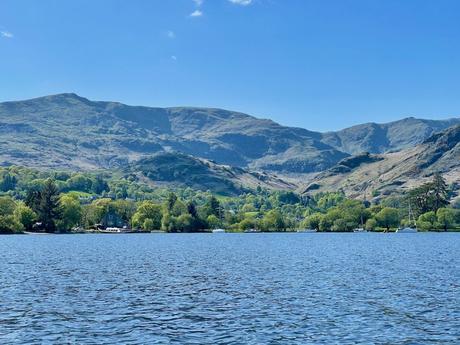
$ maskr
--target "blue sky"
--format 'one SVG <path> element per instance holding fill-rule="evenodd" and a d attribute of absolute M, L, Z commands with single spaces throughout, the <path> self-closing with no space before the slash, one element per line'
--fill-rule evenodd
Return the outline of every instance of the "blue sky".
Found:
<path fill-rule="evenodd" d="M 385 122 L 408 116 L 431 118 L 459 117 L 460 113 L 460 1 L 454 0 L 204 0 L 67 0 L 0 0 L 0 101 L 23 99 L 63 92 L 75 92 L 93 100 L 115 100 L 134 105 L 169 106 L 208 106 L 242 111 L 259 117 L 270 118 L 283 124 L 325 131 L 370 121 Z"/>

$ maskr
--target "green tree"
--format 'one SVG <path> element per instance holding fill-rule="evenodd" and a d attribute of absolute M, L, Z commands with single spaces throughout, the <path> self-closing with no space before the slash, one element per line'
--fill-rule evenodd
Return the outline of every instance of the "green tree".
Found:
<path fill-rule="evenodd" d="M 13 215 L 0 215 L 0 233 L 13 233 L 20 232 L 24 229 L 21 223 L 17 221 Z"/>
<path fill-rule="evenodd" d="M 391 227 L 397 227 L 399 224 L 399 214 L 397 209 L 388 207 L 384 207 L 379 213 L 377 213 L 375 217 L 379 226 L 383 227 L 388 231 L 389 231 Z"/>
<path fill-rule="evenodd" d="M 377 226 L 377 221 L 373 218 L 371 218 L 366 221 L 365 228 L 367 230 L 372 231 L 376 230 Z"/>
<path fill-rule="evenodd" d="M 175 193 L 171 192 L 170 192 L 167 199 L 166 204 L 167 211 L 171 212 L 175 204 L 178 199 Z"/>
<path fill-rule="evenodd" d="M 194 218 L 198 218 L 198 214 L 195 203 L 193 201 L 189 201 L 187 204 L 187 210 L 188 214 L 189 214 Z"/>
<path fill-rule="evenodd" d="M 332 231 L 350 231 L 349 226 L 345 219 L 341 218 L 335 220 L 332 226 Z"/>
<path fill-rule="evenodd" d="M 209 228 L 211 229 L 215 229 L 220 227 L 222 226 L 222 222 L 214 215 L 209 215 L 206 220 L 207 223 Z"/>
<path fill-rule="evenodd" d="M 0 197 L 0 216 L 12 215 L 16 207 L 16 202 L 15 204 L 14 200 L 9 197 Z"/>
<path fill-rule="evenodd" d="M 20 223 L 21 223 L 25 230 L 31 230 L 34 223 L 37 219 L 37 214 L 29 207 L 22 203 L 19 203 L 15 209 L 14 212 L 14 218 Z"/>
<path fill-rule="evenodd" d="M 174 206 L 171 211 L 171 215 L 177 217 L 183 214 L 188 214 L 187 205 L 185 205 L 185 203 L 180 200 L 177 200 L 174 205 Z"/>
<path fill-rule="evenodd" d="M 291 191 L 280 191 L 282 192 L 278 192 L 278 196 L 277 198 L 279 203 L 284 204 L 295 204 L 300 202 L 300 197 L 295 193 Z"/>
<path fill-rule="evenodd" d="M 427 183 L 420 186 L 409 191 L 408 198 L 408 202 L 411 206 L 416 215 L 420 215 L 424 213 L 428 212 L 432 210 L 434 206 L 434 199 L 432 191 L 432 187 L 431 183 Z"/>
<path fill-rule="evenodd" d="M 172 232 L 175 230 L 174 227 L 174 223 L 175 217 L 172 217 L 169 212 L 165 212 L 162 217 L 161 225 L 161 229 L 168 232 Z"/>
<path fill-rule="evenodd" d="M 22 224 L 14 217 L 14 213 L 16 208 L 16 203 L 9 197 L 0 197 L 0 233 L 10 233 L 19 232 L 23 230 Z"/>
<path fill-rule="evenodd" d="M 220 219 L 221 219 L 222 215 L 221 211 L 222 213 L 221 205 L 217 198 L 213 196 L 211 196 L 208 200 L 205 207 L 207 210 L 207 215 L 214 215 Z"/>
<path fill-rule="evenodd" d="M 17 178 L 13 175 L 12 175 L 8 172 L 4 174 L 2 180 L 0 180 L 0 191 L 7 192 L 15 189 L 17 182 Z"/>
<path fill-rule="evenodd" d="M 449 228 L 453 227 L 455 223 L 455 219 L 456 213 L 454 209 L 446 208 L 439 208 L 436 214 L 437 218 L 437 222 L 441 225 L 445 232 Z"/>
<path fill-rule="evenodd" d="M 53 179 L 47 179 L 43 188 L 40 194 L 41 196 L 40 202 L 38 206 L 38 212 L 39 220 L 42 222 L 46 232 L 55 232 L 56 228 L 56 220 L 58 220 L 60 216 L 59 193 L 55 183 Z"/>
<path fill-rule="evenodd" d="M 81 224 L 82 216 L 83 211 L 79 201 L 76 196 L 62 195 L 59 200 L 60 204 L 60 219 L 56 222 L 58 229 L 63 231 L 67 231 L 80 224 Z"/>
<path fill-rule="evenodd" d="M 344 215 L 343 215 L 342 211 L 337 208 L 338 207 L 334 207 L 328 210 L 328 211 L 322 218 L 319 225 L 320 231 L 331 231 L 334 223 L 337 219 L 343 218 Z M 344 230 L 346 229 L 341 229 Z"/>
<path fill-rule="evenodd" d="M 103 218 L 107 213 L 111 211 L 111 204 L 112 200 L 107 198 L 102 198 L 94 201 L 90 204 L 83 207 L 82 214 L 82 223 L 88 227 L 92 227 L 96 225 L 96 224 L 100 224 Z"/>
<path fill-rule="evenodd" d="M 240 230 L 256 229 L 258 228 L 258 224 L 257 220 L 251 217 L 252 218 L 245 218 L 242 220 L 237 224 L 237 228 Z"/>
<path fill-rule="evenodd" d="M 26 198 L 25 200 L 25 204 L 32 209 L 35 213 L 39 213 L 41 198 L 41 193 L 39 189 L 29 189 L 27 192 Z"/>
<path fill-rule="evenodd" d="M 143 223 L 142 226 L 143 230 L 147 231 L 150 230 L 155 230 L 159 228 L 157 227 L 156 226 L 154 220 L 149 218 L 145 218 Z"/>
<path fill-rule="evenodd" d="M 241 207 L 241 211 L 246 213 L 247 212 L 255 212 L 257 211 L 253 204 L 244 204 L 242 208 Z M 211 211 L 210 214 L 213 214 Z"/>
<path fill-rule="evenodd" d="M 181 214 L 178 218 L 177 216 L 175 230 L 182 232 L 190 232 L 194 230 L 194 221 L 193 217 L 189 214 Z"/>
<path fill-rule="evenodd" d="M 334 192 L 336 193 L 330 193 L 320 194 L 316 197 L 318 198 L 319 197 L 317 204 L 320 209 L 324 211 L 337 205 L 344 200 L 345 200 L 345 196 L 344 194 L 339 192 Z"/>
<path fill-rule="evenodd" d="M 151 201 L 143 201 L 138 207 L 135 214 L 133 215 L 132 222 L 132 226 L 136 228 L 141 226 L 145 230 L 155 230 L 161 228 L 161 222 L 163 214 L 162 213 L 162 209 L 160 205 L 156 204 Z M 149 220 L 148 225 L 148 229 L 144 226 L 147 219 Z"/>
<path fill-rule="evenodd" d="M 71 178 L 67 180 L 66 185 L 67 185 L 65 189 L 67 191 L 73 190 L 75 191 L 90 192 L 93 181 L 90 178 L 80 173 L 75 173 Z"/>
<path fill-rule="evenodd" d="M 271 210 L 265 214 L 262 220 L 262 226 L 264 230 L 271 231 L 285 231 L 286 229 L 286 223 L 280 211 L 275 209 Z"/>
<path fill-rule="evenodd" d="M 119 199 L 121 200 L 116 200 L 111 202 L 111 206 L 112 206 L 116 214 L 122 219 L 124 223 L 129 224 L 136 210 L 136 205 L 134 201 L 130 200 L 123 200 Z"/>
<path fill-rule="evenodd" d="M 303 223 L 302 222 L 303 227 L 313 229 L 319 230 L 321 221 L 324 216 L 320 213 L 314 213 L 306 218 Z"/>
<path fill-rule="evenodd" d="M 437 220 L 436 215 L 434 211 L 429 211 L 419 216 L 417 223 L 417 228 L 421 229 L 422 230 L 431 230 L 435 228 L 435 224 Z"/>
<path fill-rule="evenodd" d="M 434 205 L 433 210 L 435 213 L 438 209 L 448 205 L 448 187 L 445 180 L 444 179 L 440 173 L 435 173 L 432 184 L 434 200 Z"/>
<path fill-rule="evenodd" d="M 91 188 L 91 189 L 94 193 L 98 194 L 102 194 L 105 191 L 109 191 L 109 187 L 107 183 L 100 174 L 92 181 Z"/>

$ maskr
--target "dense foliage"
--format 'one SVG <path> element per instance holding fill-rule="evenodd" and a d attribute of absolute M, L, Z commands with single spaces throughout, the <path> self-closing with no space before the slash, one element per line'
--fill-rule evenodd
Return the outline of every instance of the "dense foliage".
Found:
<path fill-rule="evenodd" d="M 378 204 L 348 199 L 341 192 L 316 194 L 312 198 L 287 191 L 271 191 L 261 188 L 235 197 L 221 196 L 188 188 L 153 187 L 142 183 L 133 175 L 117 176 L 106 173 L 86 173 L 46 172 L 16 167 L 0 168 L 0 183 L 2 194 L 0 198 L 0 232 L 7 233 L 30 231 L 66 232 L 76 228 L 91 229 L 108 226 L 127 227 L 143 231 L 160 230 L 171 232 L 193 232 L 222 227 L 234 231 L 253 229 L 264 231 L 286 231 L 304 228 L 310 228 L 322 231 L 349 231 L 361 227 L 371 230 L 388 231 L 408 223 L 408 208 L 411 204 L 417 220 L 419 230 L 443 230 L 454 229 L 460 222 L 460 211 L 448 205 L 449 192 L 442 177 L 436 174 L 432 182 L 421 186 L 398 198 L 388 198 Z"/>

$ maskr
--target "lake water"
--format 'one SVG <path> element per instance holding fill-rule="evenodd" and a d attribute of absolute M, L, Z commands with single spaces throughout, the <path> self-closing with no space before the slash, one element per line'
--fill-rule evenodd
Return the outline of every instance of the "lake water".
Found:
<path fill-rule="evenodd" d="M 289 234 L 191 234 L 0 236 L 0 344 L 285 344 L 460 344 L 460 233 L 378 234 Z"/>

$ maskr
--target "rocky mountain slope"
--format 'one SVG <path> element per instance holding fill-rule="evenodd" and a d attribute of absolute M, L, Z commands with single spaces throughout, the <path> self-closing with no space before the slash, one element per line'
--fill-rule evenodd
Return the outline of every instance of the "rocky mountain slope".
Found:
<path fill-rule="evenodd" d="M 22 101 L 0 103 L 0 165 L 14 164 L 41 168 L 80 169 L 121 168 L 159 152 L 179 152 L 199 158 L 209 159 L 221 164 L 244 168 L 282 173 L 307 173 L 323 171 L 333 166 L 343 159 L 357 152 L 366 151 L 377 153 L 413 145 L 421 142 L 434 132 L 460 122 L 460 119 L 433 121 L 410 119 L 386 125 L 366 124 L 334 133 L 319 133 L 303 129 L 282 126 L 270 120 L 260 119 L 241 113 L 218 109 L 200 108 L 158 108 L 130 106 L 114 102 L 97 102 L 72 94 L 61 94 Z"/>
<path fill-rule="evenodd" d="M 346 158 L 333 167 L 317 175 L 303 191 L 308 194 L 326 191 L 333 191 L 342 190 L 351 197 L 370 199 L 374 197 L 391 194 L 396 191 L 400 192 L 405 189 L 413 187 L 429 180 L 436 171 L 442 173 L 448 183 L 460 185 L 460 125 L 456 125 L 433 135 L 418 145 L 396 152 L 381 154 L 371 154 L 367 153 Z"/>
<path fill-rule="evenodd" d="M 454 118 L 446 120 L 427 120 L 410 117 L 401 120 L 383 124 L 371 123 L 363 124 L 344 129 L 337 132 L 329 132 L 324 134 L 322 141 L 341 151 L 351 154 L 357 154 L 365 152 L 374 153 L 383 153 L 389 151 L 395 151 L 414 146 L 422 142 L 435 133 L 457 124 L 460 124 L 460 118 Z"/>
<path fill-rule="evenodd" d="M 255 190 L 259 185 L 261 188 L 284 190 L 294 190 L 298 188 L 298 185 L 280 178 L 273 174 L 264 173 L 249 171 L 241 168 L 233 167 L 226 165 L 219 165 L 214 162 L 178 153 L 169 153 L 161 152 L 147 158 L 144 158 L 130 165 L 126 170 L 136 175 L 141 180 L 151 185 L 171 184 L 184 186 L 202 190 L 210 190 L 216 193 L 229 195 L 241 193 L 249 189 Z"/>
<path fill-rule="evenodd" d="M 62 94 L 18 102 L 0 103 L 0 161 L 30 166 L 87 169 L 121 167 L 159 151 L 176 151 L 195 156 L 214 160 L 221 164 L 267 170 L 305 172 L 325 169 L 348 155 L 321 142 L 321 134 L 298 128 L 284 127 L 269 120 L 258 119 L 245 114 L 217 109 L 195 108 L 159 108 L 137 107 L 110 102 L 93 102 L 73 94 Z"/>

